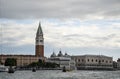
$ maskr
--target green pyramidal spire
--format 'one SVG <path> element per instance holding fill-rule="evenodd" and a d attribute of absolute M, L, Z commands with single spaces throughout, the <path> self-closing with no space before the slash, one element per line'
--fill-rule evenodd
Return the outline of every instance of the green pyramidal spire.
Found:
<path fill-rule="evenodd" d="M 39 22 L 38 30 L 37 31 L 37 35 L 36 33 L 37 37 L 39 35 L 43 35 L 42 28 L 41 27 L 41 23 Z"/>

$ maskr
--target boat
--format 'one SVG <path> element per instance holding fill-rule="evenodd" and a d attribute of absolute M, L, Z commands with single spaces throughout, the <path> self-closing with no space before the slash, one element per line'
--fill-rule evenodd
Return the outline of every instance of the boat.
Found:
<path fill-rule="evenodd" d="M 8 73 L 14 73 L 16 71 L 10 66 L 9 70 L 8 68 Z"/>
<path fill-rule="evenodd" d="M 36 72 L 36 69 L 34 68 L 33 67 L 32 72 Z"/>
<path fill-rule="evenodd" d="M 77 69 L 74 67 L 69 67 L 63 66 L 62 71 L 63 72 L 69 72 Z"/>
<path fill-rule="evenodd" d="M 3 65 L 0 65 L 0 72 L 8 72 L 8 68 Z"/>
<path fill-rule="evenodd" d="M 66 72 L 66 67 L 64 66 L 62 70 L 62 72 Z"/>

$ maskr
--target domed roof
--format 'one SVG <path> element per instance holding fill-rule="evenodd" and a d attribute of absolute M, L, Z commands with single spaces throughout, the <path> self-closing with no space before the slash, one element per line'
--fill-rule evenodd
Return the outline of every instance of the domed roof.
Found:
<path fill-rule="evenodd" d="M 66 52 L 65 55 L 68 55 Z"/>
<path fill-rule="evenodd" d="M 52 53 L 51 57 L 56 57 L 56 55 L 53 51 L 53 55 Z"/>
<path fill-rule="evenodd" d="M 69 56 L 66 52 L 64 56 L 66 57 Z"/>
<path fill-rule="evenodd" d="M 61 49 L 58 54 L 58 58 L 59 57 L 63 56 L 62 51 L 61 53 Z"/>

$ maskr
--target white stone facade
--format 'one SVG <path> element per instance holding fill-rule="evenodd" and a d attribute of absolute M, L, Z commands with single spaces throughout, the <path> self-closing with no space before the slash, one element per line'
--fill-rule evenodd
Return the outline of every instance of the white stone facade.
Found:
<path fill-rule="evenodd" d="M 70 70 L 71 68 L 72 70 L 75 69 L 75 61 L 73 59 L 72 61 L 70 57 L 52 57 L 48 59 L 47 62 L 56 63 L 60 65 L 60 68 L 63 68 L 65 65 L 66 69 Z"/>
<path fill-rule="evenodd" d="M 68 70 L 72 70 L 76 69 L 76 66 L 74 65 L 76 65 L 74 60 L 71 59 L 71 55 L 70 57 L 66 52 L 63 56 L 61 49 L 58 54 L 57 56 L 53 51 L 53 55 L 52 53 L 50 58 L 48 58 L 47 62 L 49 62 L 56 63 L 60 65 L 60 68 L 63 68 L 65 66 Z"/>
<path fill-rule="evenodd" d="M 113 58 L 111 57 L 100 55 L 83 55 L 79 56 L 72 56 L 72 60 L 73 58 L 76 62 L 77 69 L 113 69 Z"/>

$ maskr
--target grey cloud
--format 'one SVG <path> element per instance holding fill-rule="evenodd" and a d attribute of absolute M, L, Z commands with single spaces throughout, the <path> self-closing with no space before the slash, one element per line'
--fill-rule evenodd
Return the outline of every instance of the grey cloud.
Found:
<path fill-rule="evenodd" d="M 64 35 L 63 38 L 65 38 L 67 41 L 69 39 L 70 40 L 74 38 L 77 39 L 80 37 L 81 38 L 89 38 L 91 41 L 93 39 L 99 41 L 106 41 L 110 40 L 114 38 L 117 38 L 117 34 L 110 34 L 105 36 L 99 37 L 101 36 L 91 36 L 87 34 L 81 34 L 83 35 L 79 34 L 73 34 L 71 35 Z M 81 39 L 80 38 L 80 40 L 81 40 Z"/>
<path fill-rule="evenodd" d="M 120 17 L 119 13 L 120 15 L 120 1 L 118 0 L 9 0 L 11 1 L 5 0 L 1 0 L 0 3 L 0 18 L 20 19 L 20 18 L 24 19 L 29 18 L 35 19 L 42 18 L 82 18 L 88 18 L 88 14 L 90 16 L 100 16 L 112 18 L 111 17 L 119 18 Z"/>
<path fill-rule="evenodd" d="M 116 38 L 117 34 L 109 34 L 111 35 L 107 35 L 102 37 L 96 36 L 98 37 L 90 37 L 97 40 L 106 41 L 113 39 L 111 38 Z"/>

